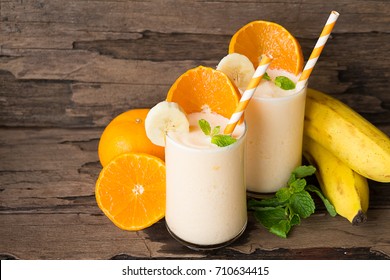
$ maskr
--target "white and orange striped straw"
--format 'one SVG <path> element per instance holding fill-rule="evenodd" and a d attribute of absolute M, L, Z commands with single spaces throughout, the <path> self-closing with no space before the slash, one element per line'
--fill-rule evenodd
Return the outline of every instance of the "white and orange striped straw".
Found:
<path fill-rule="evenodd" d="M 296 86 L 297 90 L 298 90 L 302 89 L 305 85 L 322 51 L 339 16 L 339 13 L 335 11 L 332 11 L 323 29 L 311 54 L 309 59 L 306 64 L 302 73 L 298 81 Z"/>
<path fill-rule="evenodd" d="M 242 95 L 238 105 L 235 111 L 232 115 L 227 125 L 224 130 L 224 134 L 231 134 L 234 130 L 237 124 L 241 118 L 248 104 L 261 80 L 272 60 L 271 56 L 263 55 L 259 64 L 257 68 L 246 89 Z"/>

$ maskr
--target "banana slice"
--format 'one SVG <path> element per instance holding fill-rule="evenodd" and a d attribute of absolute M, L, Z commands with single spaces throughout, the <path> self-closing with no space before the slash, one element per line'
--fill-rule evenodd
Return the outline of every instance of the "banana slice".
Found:
<path fill-rule="evenodd" d="M 146 134 L 153 144 L 161 146 L 165 146 L 165 139 L 167 131 L 189 132 L 189 122 L 186 114 L 184 111 L 177 103 L 173 102 L 162 101 L 150 109 L 145 120 L 145 126 Z"/>
<path fill-rule="evenodd" d="M 246 88 L 255 72 L 255 69 L 252 62 L 244 55 L 236 53 L 231 53 L 224 57 L 218 64 L 216 69 L 221 71 L 227 75 L 235 84 L 240 90 L 245 91 Z"/>

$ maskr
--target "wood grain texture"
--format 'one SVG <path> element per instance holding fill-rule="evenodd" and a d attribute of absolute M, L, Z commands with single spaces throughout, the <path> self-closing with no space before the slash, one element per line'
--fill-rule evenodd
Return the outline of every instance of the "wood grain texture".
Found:
<path fill-rule="evenodd" d="M 390 108 L 389 81 L 390 6 L 388 1 L 318 0 L 185 1 L 69 0 L 0 0 L 0 254 L 0 259 L 164 259 L 168 258 L 223 259 L 390 259 L 390 185 L 370 181 L 370 206 L 367 223 L 354 227 L 341 217 L 330 218 L 319 204 L 317 213 L 295 228 L 287 239 L 279 239 L 256 223 L 250 212 L 248 227 L 243 236 L 231 246 L 214 252 L 196 252 L 185 248 L 171 238 L 165 228 L 164 219 L 144 231 L 128 232 L 116 228 L 102 213 L 95 203 L 94 185 L 101 168 L 97 153 L 99 138 L 104 128 L 116 115 L 133 108 L 149 108 L 164 99 L 170 86 L 180 74 L 192 67 L 202 65 L 214 67 L 227 52 L 229 40 L 236 30 L 250 21 L 260 19 L 274 21 L 284 26 L 298 38 L 307 59 L 331 10 L 337 10 L 341 15 L 310 79 L 310 87 L 329 93 L 349 105 L 390 136 Z"/>

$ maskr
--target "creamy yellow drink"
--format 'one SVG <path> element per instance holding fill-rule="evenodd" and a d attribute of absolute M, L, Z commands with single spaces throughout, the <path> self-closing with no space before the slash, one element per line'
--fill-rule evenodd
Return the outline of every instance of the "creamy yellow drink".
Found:
<path fill-rule="evenodd" d="M 195 249 L 199 248 L 204 249 L 221 247 L 235 240 L 245 230 L 247 219 L 245 173 L 245 140 L 246 134 L 245 123 L 237 126 L 232 136 L 238 140 L 234 143 L 223 148 L 211 143 L 211 138 L 201 130 L 198 123 L 201 118 L 207 120 L 212 129 L 219 126 L 221 133 L 229 120 L 215 113 L 189 113 L 188 118 L 190 126 L 189 132 L 168 132 L 166 139 L 166 212 L 165 217 L 168 229 L 173 236 L 187 246 Z"/>
<path fill-rule="evenodd" d="M 301 164 L 302 154 L 302 141 L 306 92 L 306 87 L 302 90 L 298 91 L 295 89 L 289 90 L 285 90 L 275 85 L 275 78 L 278 76 L 288 77 L 291 81 L 296 82 L 298 78 L 286 72 L 270 70 L 266 72 L 268 73 L 272 81 L 263 80 L 258 87 L 245 112 L 245 119 L 248 127 L 247 140 L 247 163 L 246 172 L 247 187 L 249 194 L 256 195 L 276 192 L 279 188 L 284 187 L 293 169 Z"/>

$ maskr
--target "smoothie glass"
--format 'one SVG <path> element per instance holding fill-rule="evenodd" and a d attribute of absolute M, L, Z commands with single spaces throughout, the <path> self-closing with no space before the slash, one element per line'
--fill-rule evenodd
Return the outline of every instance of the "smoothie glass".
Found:
<path fill-rule="evenodd" d="M 248 195 L 255 197 L 264 197 L 277 191 L 286 185 L 291 173 L 297 166 L 301 165 L 302 157 L 302 145 L 305 103 L 307 83 L 304 88 L 290 95 L 279 97 L 262 97 L 254 95 L 245 112 L 245 119 L 248 127 L 247 142 L 247 169 L 246 176 Z"/>
<path fill-rule="evenodd" d="M 189 146 L 178 141 L 168 133 L 166 140 L 166 213 L 165 217 L 167 229 L 174 238 L 191 249 L 200 250 L 215 249 L 228 245 L 239 237 L 246 228 L 247 216 L 245 174 L 245 148 L 246 128 L 235 143 L 228 146 L 204 149 Z"/>

